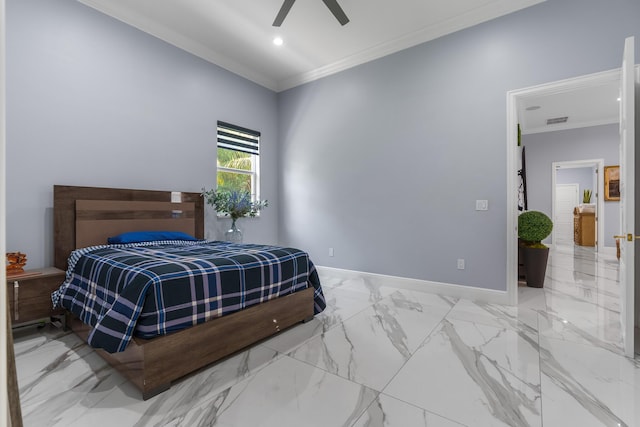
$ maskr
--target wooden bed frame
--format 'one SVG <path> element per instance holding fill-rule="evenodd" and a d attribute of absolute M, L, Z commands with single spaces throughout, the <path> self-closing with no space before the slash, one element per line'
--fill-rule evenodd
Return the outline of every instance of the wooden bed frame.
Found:
<path fill-rule="evenodd" d="M 171 382 L 300 322 L 311 320 L 314 315 L 314 289 L 310 287 L 302 291 L 257 305 L 229 315 L 211 320 L 202 324 L 167 335 L 148 340 L 135 337 L 123 352 L 112 354 L 100 349 L 95 351 L 140 389 L 144 401 L 170 388 Z M 127 231 L 156 230 L 183 231 L 202 239 L 204 235 L 204 202 L 199 193 L 180 193 L 180 202 L 172 202 L 172 192 L 88 187 L 63 186 L 55 185 L 54 193 L 55 266 L 66 271 L 68 255 L 77 248 L 106 243 L 106 238 Z M 86 341 L 91 328 L 69 315 L 67 325 Z"/>

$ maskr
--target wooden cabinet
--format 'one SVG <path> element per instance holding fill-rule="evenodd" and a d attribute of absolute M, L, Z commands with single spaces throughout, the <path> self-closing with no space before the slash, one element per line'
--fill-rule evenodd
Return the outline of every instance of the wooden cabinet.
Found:
<path fill-rule="evenodd" d="M 51 293 L 60 287 L 65 278 L 65 272 L 56 268 L 43 268 L 45 269 L 25 270 L 24 274 L 7 277 L 7 286 L 9 306 L 9 312 L 14 326 L 20 324 L 25 323 L 44 318 L 48 318 L 52 315 L 62 313 L 62 310 L 53 310 L 51 298 Z"/>
<path fill-rule="evenodd" d="M 576 210 L 574 212 L 574 243 L 581 246 L 595 246 L 596 242 L 595 219 L 595 213 L 591 212 L 580 212 Z"/>

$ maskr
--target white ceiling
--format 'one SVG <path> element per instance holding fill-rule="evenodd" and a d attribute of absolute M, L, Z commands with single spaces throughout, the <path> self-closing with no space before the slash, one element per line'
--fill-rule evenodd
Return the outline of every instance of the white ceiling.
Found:
<path fill-rule="evenodd" d="M 271 26 L 284 0 L 77 0 L 272 90 L 281 91 L 389 54 L 527 7 L 545 0 L 338 0 L 350 20 L 347 25 L 341 26 L 321 0 L 297 0 L 280 28 Z M 275 36 L 284 38 L 284 45 L 278 48 L 272 42 Z"/>
<path fill-rule="evenodd" d="M 351 21 L 342 27 L 321 0 L 297 0 L 280 28 L 271 26 L 284 0 L 77 0 L 85 4 L 274 91 L 282 91 L 424 42 L 545 1 L 537 0 L 337 0 Z M 519 106 L 519 118 L 524 134 L 618 122 L 617 83 L 523 99 Z M 548 126 L 547 118 L 569 116 L 568 123 Z M 284 45 L 278 48 L 272 42 L 275 36 L 283 37 Z M 525 108 L 536 105 L 540 108 L 529 112 Z"/>
<path fill-rule="evenodd" d="M 571 129 L 615 123 L 619 123 L 619 80 L 615 79 L 604 83 L 591 84 L 575 89 L 559 93 L 545 94 L 538 96 L 529 96 L 518 103 L 518 119 L 521 125 L 523 135 L 527 134 Z M 560 117 L 568 117 L 567 123 L 547 125 L 547 120 Z M 532 107 L 541 107 L 534 110 L 526 110 Z"/>

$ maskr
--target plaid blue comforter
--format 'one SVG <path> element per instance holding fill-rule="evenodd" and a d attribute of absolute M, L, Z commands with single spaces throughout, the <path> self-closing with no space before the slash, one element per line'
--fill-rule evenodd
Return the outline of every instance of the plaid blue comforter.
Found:
<path fill-rule="evenodd" d="M 93 328 L 88 339 L 89 344 L 112 353 L 124 350 L 134 334 L 143 338 L 150 338 L 189 327 L 232 312 L 313 286 L 316 315 L 326 307 L 316 269 L 306 253 L 297 249 L 262 245 L 204 241 L 163 241 L 155 242 L 95 246 L 74 251 L 70 257 L 66 280 L 52 296 L 54 307 L 63 306 Z"/>

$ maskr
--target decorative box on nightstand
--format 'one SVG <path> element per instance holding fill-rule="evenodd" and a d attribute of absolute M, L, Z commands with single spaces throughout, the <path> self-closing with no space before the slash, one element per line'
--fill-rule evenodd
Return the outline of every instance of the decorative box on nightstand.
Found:
<path fill-rule="evenodd" d="M 51 293 L 60 287 L 65 278 L 65 272 L 56 268 L 42 268 L 44 269 L 25 270 L 23 274 L 7 276 L 7 286 L 9 306 L 9 310 L 13 326 L 42 319 L 48 319 L 53 315 L 62 313 L 62 310 L 53 310 L 51 298 Z"/>

